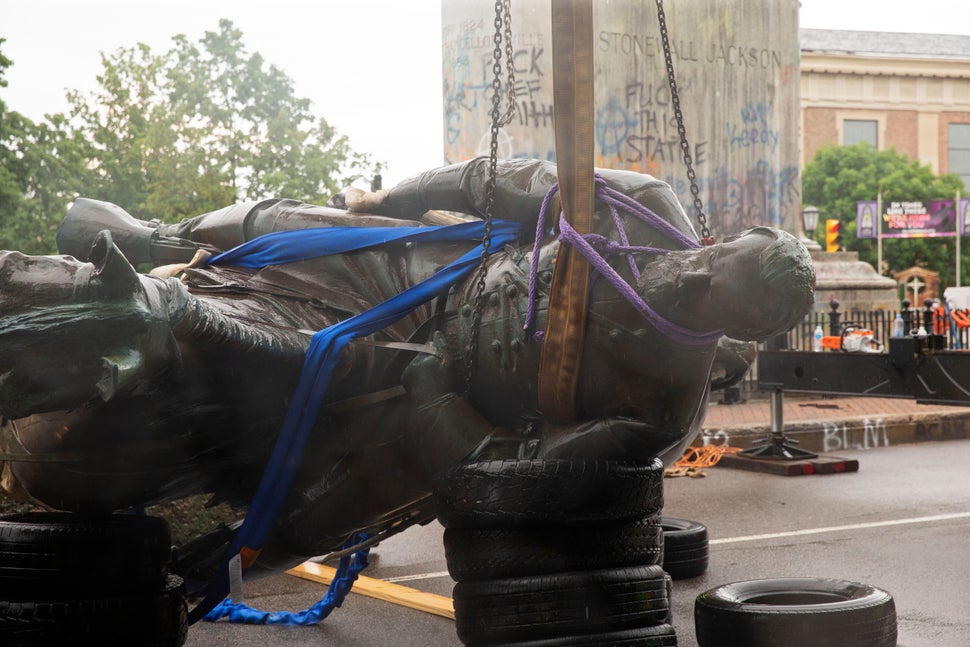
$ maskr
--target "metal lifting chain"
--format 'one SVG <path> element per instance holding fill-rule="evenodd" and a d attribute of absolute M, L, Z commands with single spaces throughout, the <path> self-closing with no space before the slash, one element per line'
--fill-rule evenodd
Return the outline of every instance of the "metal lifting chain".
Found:
<path fill-rule="evenodd" d="M 515 94 L 514 57 L 511 27 L 511 0 L 496 0 L 495 4 L 493 64 L 492 96 L 489 164 L 485 192 L 485 220 L 481 259 L 479 266 L 474 309 L 471 324 L 471 332 L 465 364 L 465 394 L 469 392 L 479 344 L 479 330 L 484 310 L 487 267 L 487 263 L 490 252 L 495 190 L 497 175 L 499 129 L 512 121 L 517 109 Z M 503 116 L 501 109 L 503 79 L 502 74 L 503 40 L 505 58 L 507 107 Z"/>
<path fill-rule="evenodd" d="M 671 99 L 675 114 L 683 157 L 687 170 L 687 174 L 690 184 L 690 190 L 693 196 L 693 203 L 697 213 L 697 218 L 700 225 L 702 242 L 706 245 L 713 244 L 714 240 L 707 224 L 707 218 L 703 210 L 703 205 L 697 183 L 682 113 L 680 105 L 680 100 L 674 70 L 663 5 L 663 0 L 656 0 L 658 10 L 659 24 L 669 85 L 671 93 Z"/>

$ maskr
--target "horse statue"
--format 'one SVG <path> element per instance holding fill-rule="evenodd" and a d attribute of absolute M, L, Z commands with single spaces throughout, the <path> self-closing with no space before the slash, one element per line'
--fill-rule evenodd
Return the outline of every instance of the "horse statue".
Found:
<path fill-rule="evenodd" d="M 488 160 L 479 159 L 423 173 L 385 191 L 348 191 L 322 207 L 285 199 L 239 204 L 172 224 L 137 221 L 115 205 L 88 199 L 75 200 L 58 234 L 59 256 L 28 256 L 15 251 L 0 252 L 0 408 L 4 487 L 55 509 L 92 513 L 130 509 L 204 493 L 238 507 L 250 504 L 288 415 L 303 415 L 305 446 L 255 569 L 274 572 L 337 549 L 357 530 L 376 536 L 434 519 L 434 479 L 454 464 L 488 458 L 675 460 L 700 430 L 712 382 L 735 382 L 751 362 L 750 344 L 787 330 L 803 318 L 813 302 L 814 272 L 809 254 L 793 236 L 761 226 L 704 247 L 668 185 L 645 174 L 599 169 L 592 233 L 578 234 L 562 219 L 556 222 L 556 166 L 534 159 L 501 161 L 491 187 Z M 564 243 L 584 249 L 594 267 L 573 422 L 551 422 L 543 416 L 536 390 L 554 259 Z M 368 322 L 333 352 L 327 380 L 308 387 L 311 415 L 292 411 L 318 333 L 364 317 Z M 413 288 L 424 289 L 392 316 L 370 314 Z M 490 254 L 478 252 L 488 200 L 494 218 Z M 426 287 L 458 258 L 467 263 L 446 282 Z M 458 223 L 446 226 L 424 225 L 429 213 Z"/>

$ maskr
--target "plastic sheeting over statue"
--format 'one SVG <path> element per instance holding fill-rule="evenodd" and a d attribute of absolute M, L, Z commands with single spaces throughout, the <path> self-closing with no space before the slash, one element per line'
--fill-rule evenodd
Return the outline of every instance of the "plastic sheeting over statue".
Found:
<path fill-rule="evenodd" d="M 367 208 L 367 214 L 285 200 L 240 204 L 171 225 L 138 222 L 114 204 L 76 200 L 57 238 L 62 256 L 26 256 L 17 252 L 0 252 L 0 413 L 3 417 L 4 485 L 57 509 L 98 511 L 126 509 L 205 492 L 240 506 L 250 502 L 293 396 L 312 333 L 365 311 L 418 283 L 476 245 L 475 241 L 399 242 L 257 268 L 207 262 L 209 256 L 271 232 L 339 227 L 374 228 L 414 227 L 429 209 L 482 217 L 486 201 L 487 159 L 426 172 L 385 192 L 345 195 L 350 208 Z M 373 534 L 432 519 L 434 477 L 461 460 L 523 456 L 595 459 L 675 459 L 700 430 L 713 372 L 722 385 L 736 379 L 752 357 L 735 341 L 718 345 L 717 338 L 758 341 L 794 326 L 812 305 L 815 273 L 807 251 L 788 233 L 757 227 L 713 246 L 702 247 L 669 186 L 647 175 L 600 169 L 601 189 L 614 191 L 663 219 L 662 228 L 599 201 L 594 217 L 594 235 L 583 240 L 612 266 L 628 290 L 596 271 L 592 285 L 573 424 L 552 424 L 542 418 L 536 387 L 552 265 L 559 247 L 557 218 L 548 218 L 535 265 L 532 238 L 544 200 L 557 179 L 554 164 L 519 159 L 499 163 L 493 217 L 524 224 L 518 244 L 505 245 L 488 258 L 474 369 L 466 379 L 478 280 L 476 271 L 383 329 L 345 346 L 262 563 L 276 569 L 336 549 L 357 529 Z M 136 273 L 133 265 L 169 265 L 155 276 Z M 529 310 L 535 313 L 530 331 L 523 330 Z"/>

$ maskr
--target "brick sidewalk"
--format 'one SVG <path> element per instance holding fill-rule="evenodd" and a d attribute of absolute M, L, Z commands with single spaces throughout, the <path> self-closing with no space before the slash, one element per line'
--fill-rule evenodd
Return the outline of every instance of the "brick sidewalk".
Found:
<path fill-rule="evenodd" d="M 783 427 L 785 434 L 799 440 L 801 446 L 812 451 L 834 451 L 839 449 L 868 448 L 923 441 L 970 438 L 970 407 L 918 404 L 913 399 L 850 397 L 812 397 L 789 395 L 783 399 Z M 695 444 L 727 442 L 731 445 L 746 448 L 756 439 L 764 438 L 771 430 L 771 408 L 769 398 L 763 398 L 736 404 L 711 403 L 702 427 L 702 435 Z"/>

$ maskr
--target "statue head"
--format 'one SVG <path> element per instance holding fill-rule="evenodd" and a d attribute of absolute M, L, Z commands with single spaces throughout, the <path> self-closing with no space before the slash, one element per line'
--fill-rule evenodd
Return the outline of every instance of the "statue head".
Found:
<path fill-rule="evenodd" d="M 722 329 L 728 337 L 745 341 L 760 341 L 790 329 L 804 318 L 814 303 L 815 274 L 813 262 L 806 248 L 793 236 L 781 230 L 760 226 L 751 228 L 718 244 L 697 249 L 672 252 L 647 265 L 639 283 L 638 291 L 673 321 L 697 331 Z"/>

